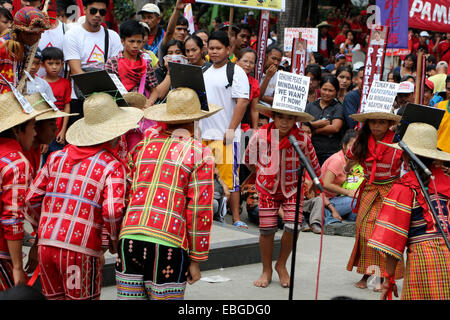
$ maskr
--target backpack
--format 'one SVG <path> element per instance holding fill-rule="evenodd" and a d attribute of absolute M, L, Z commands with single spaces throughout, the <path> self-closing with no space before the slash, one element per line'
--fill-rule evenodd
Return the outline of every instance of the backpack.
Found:
<path fill-rule="evenodd" d="M 228 81 L 228 85 L 225 86 L 226 90 L 227 89 L 232 86 L 234 74 L 235 66 L 235 64 L 229 61 L 227 63 L 227 68 L 226 72 Z M 203 70 L 203 74 L 204 73 L 214 64 L 210 63 L 205 63 Z"/>

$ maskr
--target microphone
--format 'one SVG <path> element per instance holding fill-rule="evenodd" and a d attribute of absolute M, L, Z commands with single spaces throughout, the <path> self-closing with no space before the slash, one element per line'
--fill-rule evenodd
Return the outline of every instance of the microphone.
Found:
<path fill-rule="evenodd" d="M 420 166 L 425 173 L 426 174 L 431 177 L 432 173 L 424 164 L 409 148 L 401 139 L 398 139 L 398 145 L 402 148 L 404 152 L 406 152 L 411 159 L 419 166 Z"/>
<path fill-rule="evenodd" d="M 291 144 L 292 145 L 299 156 L 300 160 L 302 164 L 306 169 L 313 182 L 320 191 L 323 192 L 323 187 L 321 186 L 320 181 L 317 177 L 309 161 L 301 150 L 296 139 L 293 135 L 289 135 L 289 137 L 288 138 Z"/>

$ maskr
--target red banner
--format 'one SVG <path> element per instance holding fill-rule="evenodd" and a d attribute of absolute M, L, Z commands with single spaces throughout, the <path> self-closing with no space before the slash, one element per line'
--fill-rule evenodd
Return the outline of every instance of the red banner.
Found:
<path fill-rule="evenodd" d="M 255 67 L 255 77 L 259 82 L 264 72 L 264 65 L 266 53 L 268 35 L 269 31 L 269 25 L 270 11 L 264 9 L 261 13 L 261 17 L 259 30 L 258 41 L 257 53 L 258 58 Z"/>
<path fill-rule="evenodd" d="M 389 28 L 385 26 L 379 26 L 373 25 L 372 28 L 369 40 L 369 46 L 367 52 L 362 89 L 360 108 L 359 107 L 358 113 L 364 113 L 367 103 L 367 97 L 368 97 L 371 85 L 374 80 L 382 80 L 381 77 L 383 72 L 383 68 L 386 50 L 386 44 L 389 32 Z"/>
<path fill-rule="evenodd" d="M 303 39 L 299 38 L 294 38 L 292 51 L 292 55 L 291 72 L 296 74 L 303 75 L 304 75 L 307 57 L 307 41 Z"/>
<path fill-rule="evenodd" d="M 450 8 L 448 0 L 409 0 L 409 28 L 415 28 L 423 30 L 442 32 L 450 32 Z"/>

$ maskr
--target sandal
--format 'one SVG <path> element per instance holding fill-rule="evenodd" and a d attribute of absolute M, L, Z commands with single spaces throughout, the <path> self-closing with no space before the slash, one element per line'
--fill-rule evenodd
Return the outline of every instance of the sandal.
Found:
<path fill-rule="evenodd" d="M 233 226 L 244 229 L 248 229 L 248 227 L 246 223 L 242 221 L 238 221 L 234 222 Z"/>

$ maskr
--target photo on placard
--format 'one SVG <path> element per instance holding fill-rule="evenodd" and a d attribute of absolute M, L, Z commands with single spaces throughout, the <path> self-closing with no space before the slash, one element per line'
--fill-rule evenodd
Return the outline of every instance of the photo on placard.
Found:
<path fill-rule="evenodd" d="M 386 30 L 384 27 L 382 30 L 376 29 L 372 31 L 370 45 L 384 45 L 386 36 Z"/>

